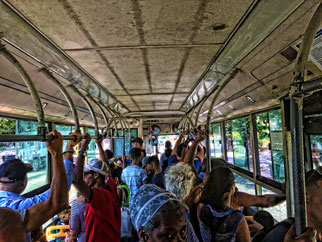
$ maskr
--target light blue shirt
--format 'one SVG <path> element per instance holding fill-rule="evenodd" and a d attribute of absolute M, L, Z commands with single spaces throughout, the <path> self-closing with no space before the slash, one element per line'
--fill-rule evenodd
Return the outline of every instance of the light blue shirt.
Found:
<path fill-rule="evenodd" d="M 5 207 L 10 208 L 16 210 L 20 210 L 27 209 L 36 204 L 42 202 L 47 201 L 50 193 L 50 189 L 49 189 L 43 193 L 34 196 L 29 198 L 24 197 L 18 194 L 6 191 L 0 191 L 0 207 Z M 75 166 L 72 162 L 68 160 L 64 160 L 64 163 L 67 176 L 68 186 L 69 190 L 73 181 Z"/>
<path fill-rule="evenodd" d="M 124 181 L 128 186 L 130 190 L 130 198 L 129 200 L 131 205 L 131 202 L 133 198 L 136 194 L 142 185 L 144 180 L 147 179 L 147 175 L 146 175 L 144 170 L 140 167 L 136 165 L 134 166 L 129 166 L 124 169 L 121 176 L 122 181 Z"/>

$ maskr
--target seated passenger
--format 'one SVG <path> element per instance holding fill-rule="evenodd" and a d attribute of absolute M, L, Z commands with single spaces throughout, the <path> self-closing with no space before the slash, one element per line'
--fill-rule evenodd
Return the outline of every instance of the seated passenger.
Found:
<path fill-rule="evenodd" d="M 198 215 L 200 222 L 200 228 L 202 237 L 204 241 L 243 241 L 241 242 L 251 241 L 247 223 L 242 213 L 238 210 L 231 207 L 232 201 L 232 197 L 235 192 L 234 176 L 230 169 L 225 167 L 218 167 L 211 172 L 205 185 L 201 198 L 201 204 L 198 210 Z"/>
<path fill-rule="evenodd" d="M 27 176 L 27 172 L 32 170 L 30 166 L 26 167 L 26 166 L 22 161 L 18 159 L 14 159 L 14 160 L 6 162 L 0 165 L 0 207 L 7 207 L 13 209 L 26 209 L 40 202 L 45 202 L 48 198 L 50 193 L 50 189 L 41 194 L 28 198 L 19 195 L 25 190 L 28 181 Z M 73 163 L 73 155 L 74 151 L 73 147 L 79 143 L 81 139 L 81 134 L 77 133 L 72 133 L 69 135 L 74 135 L 77 137 L 77 141 L 69 140 L 66 146 L 64 160 L 64 164 L 67 176 L 68 182 L 68 188 L 69 190 L 73 180 L 75 167 Z M 1 178 L 9 176 L 9 174 L 12 178 L 10 182 L 1 181 Z"/>
<path fill-rule="evenodd" d="M 148 160 L 148 164 L 150 164 L 153 171 L 153 175 L 151 183 L 163 189 L 165 189 L 164 175 L 161 172 L 159 160 L 157 156 L 150 156 Z"/>
<path fill-rule="evenodd" d="M 141 150 L 138 148 L 134 148 L 130 150 L 130 154 L 132 159 L 132 161 L 131 165 L 125 168 L 122 173 L 121 178 L 128 186 L 130 190 L 130 205 L 131 207 L 132 200 L 135 195 L 141 186 L 147 182 L 147 176 L 142 168 L 138 166 L 138 165 L 142 158 L 141 154 Z"/>
<path fill-rule="evenodd" d="M 100 160 L 95 159 L 90 161 L 84 168 L 84 153 L 87 149 L 91 138 L 89 134 L 85 134 L 83 144 L 82 142 L 76 162 L 74 184 L 79 193 L 85 197 L 87 204 L 85 215 L 86 232 L 85 241 L 120 241 L 121 237 L 120 226 L 121 228 L 121 214 L 119 201 L 116 194 L 109 186 L 105 185 L 105 177 L 107 174 L 108 167 L 106 163 Z"/>
<path fill-rule="evenodd" d="M 322 212 L 321 214 L 322 208 L 322 168 L 321 166 L 313 170 L 309 171 L 306 175 L 306 196 L 307 208 L 306 206 L 307 212 L 307 222 L 308 226 L 318 231 L 317 232 L 316 239 L 322 241 Z M 294 219 L 287 219 L 274 226 L 273 228 L 266 236 L 263 240 L 265 242 L 269 242 L 271 241 L 276 242 L 283 241 L 286 233 L 294 222 Z"/>
<path fill-rule="evenodd" d="M 62 152 L 62 146 L 63 142 L 61 134 L 57 131 L 53 131 L 49 134 L 54 136 L 54 139 L 50 142 L 46 142 L 46 146 L 52 157 L 52 169 L 53 173 L 49 196 L 48 195 L 48 200 L 36 204 L 25 209 L 15 210 L 20 214 L 21 218 L 17 215 L 15 211 L 8 208 L 0 208 L 0 237 L 5 237 L 8 238 L 0 241 L 25 241 L 22 237 L 26 237 L 26 241 L 31 241 L 30 238 L 30 233 L 24 234 L 37 229 L 51 218 L 68 207 L 68 193 L 67 178 L 64 167 Z M 0 172 L 1 176 L 0 175 L 1 184 L 10 184 L 12 183 L 16 185 L 17 189 L 23 190 L 25 186 L 18 180 L 19 183 L 15 180 L 18 179 L 17 174 L 25 177 L 26 169 L 24 165 L 20 160 L 16 160 L 15 163 L 19 165 L 20 170 L 13 169 L 11 162 L 13 161 L 8 161 L 2 164 Z M 9 229 L 14 229 L 14 232 L 9 234 L 7 233 Z M 16 236 L 20 238 L 19 240 L 13 240 Z"/>
<path fill-rule="evenodd" d="M 140 240 L 145 242 L 152 241 L 186 241 L 187 236 L 186 229 L 186 222 L 185 215 L 186 207 L 172 194 L 151 184 L 148 184 L 141 187 L 133 199 L 131 210 L 131 220 Z"/>

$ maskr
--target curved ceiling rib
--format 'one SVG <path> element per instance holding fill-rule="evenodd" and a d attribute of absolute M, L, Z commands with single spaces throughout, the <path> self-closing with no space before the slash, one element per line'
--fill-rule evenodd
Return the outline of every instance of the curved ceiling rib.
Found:
<path fill-rule="evenodd" d="M 20 50 L 53 72 L 59 75 L 70 82 L 74 86 L 83 90 L 87 93 L 99 99 L 104 105 L 118 107 L 124 112 L 129 110 L 122 104 L 110 93 L 79 66 L 55 44 L 46 37 L 35 27 L 6 3 L 0 0 L 0 29 L 1 37 L 4 41 Z"/>

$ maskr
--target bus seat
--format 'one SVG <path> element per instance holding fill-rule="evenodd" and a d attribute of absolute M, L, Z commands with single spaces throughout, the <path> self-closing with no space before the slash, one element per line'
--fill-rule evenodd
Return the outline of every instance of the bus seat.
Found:
<path fill-rule="evenodd" d="M 46 229 L 46 240 L 49 241 L 55 241 L 62 240 L 64 241 L 66 235 L 65 231 L 70 229 L 68 225 L 58 225 L 56 226 L 51 226 Z"/>

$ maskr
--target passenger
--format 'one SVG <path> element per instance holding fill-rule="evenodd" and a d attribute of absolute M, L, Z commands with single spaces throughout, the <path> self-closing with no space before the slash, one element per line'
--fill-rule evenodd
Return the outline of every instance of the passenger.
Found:
<path fill-rule="evenodd" d="M 148 164 L 150 164 L 152 168 L 153 172 L 154 175 L 153 175 L 151 183 L 163 189 L 165 189 L 165 185 L 164 176 L 161 172 L 159 160 L 157 156 L 150 156 L 148 160 Z"/>
<path fill-rule="evenodd" d="M 109 167 L 109 159 L 106 152 L 105 150 L 104 152 L 103 145 L 104 136 L 100 134 L 99 134 L 97 139 L 95 139 L 96 146 L 98 147 L 100 158 L 100 160 L 104 161 Z"/>
<path fill-rule="evenodd" d="M 198 215 L 200 222 L 200 228 L 202 237 L 204 241 L 243 241 L 241 242 L 251 241 L 247 223 L 242 213 L 238 210 L 231 207 L 232 201 L 232 197 L 235 192 L 234 176 L 230 169 L 225 167 L 218 167 L 211 172 L 205 185 L 201 198 L 201 205 L 199 206 Z"/>
<path fill-rule="evenodd" d="M 168 139 L 165 143 L 165 149 L 163 154 L 161 155 L 160 160 L 160 166 L 163 170 L 163 165 L 164 161 L 166 161 L 170 156 L 172 152 L 172 145 L 170 141 Z"/>
<path fill-rule="evenodd" d="M 133 204 L 131 208 L 131 220 L 141 242 L 156 241 L 186 241 L 187 236 L 185 215 L 186 207 L 172 194 L 151 184 L 148 184 L 141 187 L 133 199 Z"/>
<path fill-rule="evenodd" d="M 168 159 L 168 166 L 170 166 L 177 163 L 177 162 L 181 161 L 181 157 L 183 148 L 184 148 L 184 144 L 182 143 L 183 139 L 187 134 L 187 131 L 185 131 L 180 134 L 178 139 L 177 140 L 170 156 Z"/>
<path fill-rule="evenodd" d="M 153 171 L 152 166 L 149 162 L 148 164 L 148 158 L 149 160 L 150 156 L 145 156 L 142 161 L 142 167 L 144 170 L 148 178 L 147 177 L 147 182 L 145 183 L 150 184 L 152 181 L 153 175 L 154 175 Z"/>
<path fill-rule="evenodd" d="M 84 140 L 80 147 L 79 154 L 76 161 L 74 184 L 77 190 L 85 197 L 87 204 L 85 215 L 86 232 L 85 241 L 120 241 L 121 237 L 120 226 L 121 228 L 121 214 L 119 201 L 117 196 L 109 186 L 105 185 L 105 176 L 107 175 L 108 167 L 106 163 L 100 160 L 95 159 L 90 161 L 84 168 L 84 152 L 86 152 L 91 139 L 88 133 L 83 136 Z"/>
<path fill-rule="evenodd" d="M 320 166 L 320 153 L 317 148 L 317 145 L 315 144 L 313 144 L 312 155 L 313 167 L 315 168 L 319 166 Z"/>
<path fill-rule="evenodd" d="M 142 159 L 146 156 L 146 152 L 143 146 L 143 140 L 141 138 L 137 137 L 133 139 L 132 143 L 132 147 L 135 148 L 139 148 L 141 150 L 142 154 Z"/>
<path fill-rule="evenodd" d="M 106 149 L 105 152 L 108 159 L 109 160 L 113 158 L 114 156 L 113 150 L 112 152 L 110 149 Z"/>
<path fill-rule="evenodd" d="M 27 173 L 33 169 L 29 166 L 27 167 L 20 159 L 15 159 L 10 162 L 6 162 L 0 165 L 0 178 L 10 175 L 12 178 L 11 182 L 3 182 L 0 180 L 0 207 L 7 207 L 15 210 L 20 209 L 26 209 L 40 202 L 44 202 L 49 198 L 50 190 L 45 191 L 45 192 L 35 196 L 28 198 L 24 197 L 20 195 L 25 190 L 28 181 L 27 177 Z M 69 140 L 66 146 L 64 158 L 64 164 L 67 176 L 68 182 L 68 188 L 69 190 L 73 180 L 75 167 L 73 163 L 73 159 L 74 147 L 80 142 L 82 137 L 80 133 L 72 133 L 69 135 L 74 135 L 77 137 L 77 141 Z"/>
<path fill-rule="evenodd" d="M 167 149 L 164 154 L 166 154 L 164 155 L 168 158 L 164 160 L 162 164 L 162 173 L 164 174 L 168 166 L 168 159 L 170 156 L 172 152 L 172 149 Z"/>
<path fill-rule="evenodd" d="M 201 186 L 193 187 L 193 185 L 195 178 L 195 174 L 192 170 L 191 166 L 185 163 L 181 162 L 171 166 L 166 170 L 165 175 L 165 183 L 167 191 L 174 193 L 179 200 L 190 208 L 199 201 L 201 194 Z M 187 241 L 196 241 L 201 240 L 201 234 L 198 238 L 199 227 L 197 230 L 193 228 L 192 224 L 194 221 L 190 219 L 188 210 L 186 214 L 187 224 L 187 232 L 188 234 Z"/>
<path fill-rule="evenodd" d="M 204 154 L 204 150 L 203 148 L 199 146 L 200 142 L 201 142 L 206 139 L 206 131 L 204 130 L 200 130 L 192 143 L 191 147 L 188 150 L 185 156 L 184 157 L 184 162 L 189 164 L 192 166 L 193 170 L 196 174 L 197 175 L 198 174 L 198 170 L 201 168 Z M 195 152 L 198 151 L 197 153 Z"/>
<path fill-rule="evenodd" d="M 236 191 L 233 198 L 232 207 L 236 208 L 245 207 L 255 206 L 260 207 L 265 207 L 263 208 L 275 206 L 282 202 L 286 200 L 286 195 L 284 194 L 270 194 L 262 195 L 258 196 L 238 191 Z M 211 161 L 211 166 L 212 170 L 218 167 L 228 167 L 228 163 L 223 159 L 219 158 L 212 158 Z"/>
<path fill-rule="evenodd" d="M 130 153 L 132 161 L 131 165 L 125 168 L 122 173 L 121 178 L 128 186 L 130 190 L 130 205 L 131 207 L 132 200 L 135 195 L 138 191 L 141 186 L 147 182 L 147 175 L 146 175 L 144 170 L 140 167 L 138 165 L 142 158 L 141 154 L 141 150 L 138 148 L 134 148 L 130 150 Z"/>
<path fill-rule="evenodd" d="M 119 198 L 120 204 L 121 205 L 128 207 L 129 207 L 130 190 L 126 183 L 121 179 L 122 169 L 121 167 L 113 167 L 111 170 L 112 177 L 115 181 L 117 185 L 117 193 Z"/>
<path fill-rule="evenodd" d="M 317 241 L 322 241 L 322 212 L 321 214 L 322 208 L 322 168 L 320 165 L 319 167 L 311 171 L 306 174 L 306 196 L 307 208 L 306 206 L 307 212 L 307 222 L 308 226 L 318 231 L 316 237 Z M 291 226 L 295 221 L 292 219 L 288 219 L 281 222 L 274 227 L 266 236 L 263 240 L 265 242 L 272 242 L 270 241 L 276 242 L 283 241 L 287 232 Z"/>
<path fill-rule="evenodd" d="M 84 242 L 85 240 L 85 234 L 86 230 L 85 221 L 85 212 L 87 204 L 84 197 L 83 196 L 79 196 L 72 204 L 71 209 L 70 230 L 65 239 L 65 242 L 71 242 L 75 240 L 76 239 L 77 241 Z"/>
<path fill-rule="evenodd" d="M 46 146 L 52 158 L 52 169 L 53 173 L 49 196 L 47 200 L 31 206 L 27 208 L 16 210 L 20 215 L 22 217 L 17 216 L 16 212 L 8 208 L 0 208 L 0 237 L 6 237 L 6 239 L 0 241 L 25 241 L 25 239 L 20 239 L 26 236 L 26 241 L 31 241 L 29 232 L 37 229 L 51 218 L 68 207 L 68 189 L 66 172 L 65 172 L 63 160 L 62 149 L 63 142 L 61 134 L 55 130 L 49 133 L 55 137 L 51 142 L 46 142 Z M 24 164 L 19 160 L 15 160 L 11 161 L 7 161 L 1 165 L 0 176 L 1 185 L 10 185 L 15 184 L 15 189 L 22 191 L 24 190 L 26 181 L 26 169 Z M 13 233 L 8 234 L 9 229 L 14 229 Z M 19 170 L 15 169 L 18 165 Z M 5 236 L 10 236 L 9 239 Z"/>

